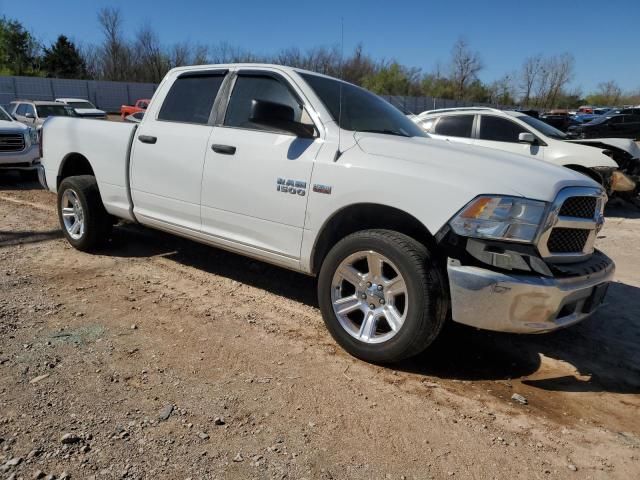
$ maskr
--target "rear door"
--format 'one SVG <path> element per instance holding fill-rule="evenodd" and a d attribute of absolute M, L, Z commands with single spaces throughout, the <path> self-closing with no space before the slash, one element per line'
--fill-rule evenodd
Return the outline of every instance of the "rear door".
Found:
<path fill-rule="evenodd" d="M 428 131 L 433 138 L 437 138 L 453 142 L 460 143 L 470 144 L 474 141 L 472 137 L 475 114 L 456 114 L 454 115 L 443 115 L 439 117 L 437 121 Z"/>
<path fill-rule="evenodd" d="M 477 138 L 474 142 L 475 145 L 502 150 L 528 156 L 534 158 L 543 159 L 545 147 L 535 144 L 524 143 L 519 141 L 519 133 L 533 133 L 510 119 L 494 115 L 484 114 L 479 116 L 479 121 Z"/>
<path fill-rule="evenodd" d="M 202 186 L 202 211 L 203 233 L 236 246 L 249 253 L 286 265 L 295 265 L 299 258 L 310 182 L 314 160 L 322 144 L 320 138 L 300 138 L 291 133 L 258 125 L 250 120 L 252 100 L 264 100 L 289 106 L 295 111 L 295 121 L 314 125 L 307 113 L 302 94 L 285 75 L 269 70 L 240 70 L 234 80 L 226 111 L 214 129 L 206 153 Z"/>
<path fill-rule="evenodd" d="M 203 166 L 209 139 L 213 128 L 211 119 L 215 100 L 226 73 L 222 70 L 183 73 L 171 84 L 162 104 L 154 106 L 145 115 L 144 120 L 135 134 L 130 171 L 130 181 L 135 214 L 143 222 L 178 227 L 196 232 L 201 231 L 200 198 Z"/>

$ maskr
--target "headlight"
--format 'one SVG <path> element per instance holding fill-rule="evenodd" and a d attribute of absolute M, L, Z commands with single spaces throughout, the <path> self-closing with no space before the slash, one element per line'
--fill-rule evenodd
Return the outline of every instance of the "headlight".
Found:
<path fill-rule="evenodd" d="M 532 242 L 543 219 L 547 203 L 538 201 L 515 197 L 479 196 L 472 201 L 450 221 L 451 228 L 459 235 L 478 238 L 504 240 L 520 242 Z"/>
<path fill-rule="evenodd" d="M 36 129 L 29 128 L 29 134 L 32 146 L 33 145 L 38 143 L 38 133 Z"/>

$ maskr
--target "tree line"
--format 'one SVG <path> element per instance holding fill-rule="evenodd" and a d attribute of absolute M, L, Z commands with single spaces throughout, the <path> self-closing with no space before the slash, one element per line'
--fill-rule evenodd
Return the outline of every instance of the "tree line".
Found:
<path fill-rule="evenodd" d="M 0 74 L 158 83 L 170 69 L 178 66 L 213 63 L 252 62 L 274 63 L 298 67 L 344 79 L 382 95 L 426 96 L 501 105 L 517 105 L 544 110 L 555 108 L 574 108 L 582 104 L 615 105 L 640 103 L 640 91 L 624 94 L 614 79 L 602 82 L 595 91 L 585 96 L 579 89 L 569 88 L 575 76 L 575 61 L 570 53 L 549 56 L 535 55 L 525 59 L 521 67 L 492 82 L 484 82 L 478 77 L 485 66 L 480 53 L 474 50 L 465 38 L 458 39 L 452 47 L 448 61 L 437 64 L 433 70 L 425 73 L 421 69 L 405 66 L 394 60 L 376 59 L 366 52 L 361 43 L 344 56 L 338 46 L 320 46 L 303 51 L 296 47 L 286 48 L 272 54 L 258 54 L 223 42 L 210 46 L 186 42 L 164 45 L 155 30 L 148 24 L 140 26 L 130 38 L 124 31 L 124 18 L 120 9 L 108 7 L 98 10 L 97 21 L 102 33 L 102 41 L 97 45 L 78 45 L 63 34 L 51 45 L 43 45 L 20 22 L 4 17 L 0 18 Z"/>

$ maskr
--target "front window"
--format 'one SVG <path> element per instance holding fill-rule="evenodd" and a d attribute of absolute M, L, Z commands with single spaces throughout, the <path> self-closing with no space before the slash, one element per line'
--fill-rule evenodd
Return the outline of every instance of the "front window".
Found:
<path fill-rule="evenodd" d="M 409 119 L 399 110 L 378 96 L 359 87 L 338 80 L 307 73 L 300 73 L 301 77 L 306 81 L 323 103 L 333 118 L 339 125 L 343 129 L 352 131 L 369 132 L 408 137 L 425 137 L 426 135 L 419 126 Z"/>
<path fill-rule="evenodd" d="M 46 118 L 52 116 L 71 116 L 66 107 L 66 106 L 61 104 L 61 105 L 37 105 L 38 118 Z"/>
<path fill-rule="evenodd" d="M 74 108 L 79 109 L 95 109 L 96 107 L 91 103 L 87 101 L 70 101 L 66 104 Z"/>
<path fill-rule="evenodd" d="M 511 120 L 495 116 L 486 115 L 482 115 L 481 118 L 479 138 L 482 140 L 517 143 L 519 142 L 519 133 L 529 133 L 528 131 Z"/>
<path fill-rule="evenodd" d="M 274 130 L 255 123 L 251 120 L 252 100 L 260 100 L 290 106 L 294 113 L 294 121 L 312 125 L 311 121 L 300 102 L 286 85 L 274 77 L 256 74 L 245 74 L 241 73 L 236 80 L 224 120 L 224 126 L 263 130 Z"/>
<path fill-rule="evenodd" d="M 540 132 L 548 137 L 562 140 L 567 138 L 566 134 L 552 126 L 542 121 L 530 116 L 526 115 L 519 115 L 515 118 L 517 118 L 531 127 Z"/>

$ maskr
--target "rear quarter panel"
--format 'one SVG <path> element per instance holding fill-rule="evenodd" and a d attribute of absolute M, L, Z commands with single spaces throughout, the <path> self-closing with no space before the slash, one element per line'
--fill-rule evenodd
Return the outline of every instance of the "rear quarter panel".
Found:
<path fill-rule="evenodd" d="M 129 123 L 124 123 L 61 117 L 53 117 L 47 121 L 43 127 L 43 156 L 42 163 L 45 169 L 47 182 L 52 191 L 57 192 L 57 179 L 66 160 L 75 154 L 81 155 L 88 160 L 95 174 L 103 202 L 108 212 L 119 217 L 130 218 L 127 185 L 128 156 L 132 137 L 137 125 Z"/>

